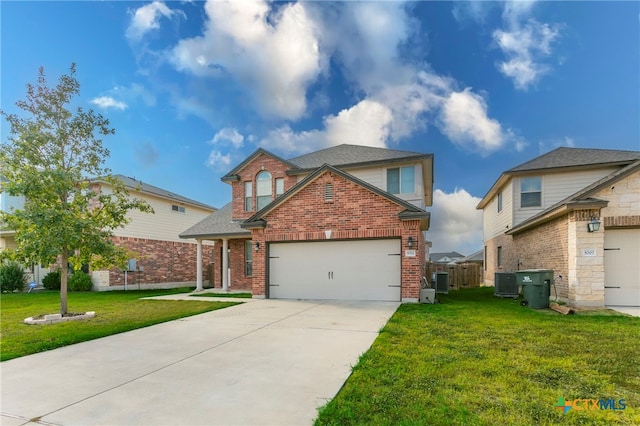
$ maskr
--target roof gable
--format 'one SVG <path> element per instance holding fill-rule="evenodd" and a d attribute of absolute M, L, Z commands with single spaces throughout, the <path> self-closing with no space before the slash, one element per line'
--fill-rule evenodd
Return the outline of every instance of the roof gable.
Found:
<path fill-rule="evenodd" d="M 412 204 L 357 178 L 354 176 L 330 165 L 326 164 L 318 168 L 288 191 L 265 207 L 246 220 L 241 226 L 247 229 L 259 227 L 263 227 L 266 223 L 264 218 L 267 214 L 285 203 L 292 197 L 328 171 L 356 184 L 404 208 L 399 217 L 404 220 L 415 219 L 424 220 L 428 223 L 430 216 L 428 212 L 417 207 Z"/>
<path fill-rule="evenodd" d="M 605 207 L 609 202 L 592 197 L 599 191 L 608 186 L 613 184 L 635 172 L 640 171 L 640 159 L 620 169 L 619 169 L 588 186 L 558 202 L 528 219 L 506 232 L 508 234 L 518 233 L 535 225 L 550 219 L 572 209 L 582 209 L 591 207 L 596 208 Z"/>
<path fill-rule="evenodd" d="M 561 147 L 519 165 L 502 173 L 496 181 L 478 204 L 476 209 L 483 209 L 501 188 L 502 188 L 511 180 L 513 176 L 534 173 L 540 174 L 560 171 L 568 169 L 580 169 L 587 168 L 625 166 L 640 160 L 640 151 L 630 151 L 582 148 Z"/>
<path fill-rule="evenodd" d="M 299 167 L 295 165 L 295 164 L 276 155 L 262 148 L 260 148 L 255 151 L 236 167 L 230 171 L 224 176 L 220 179 L 224 182 L 230 182 L 234 181 L 238 179 L 238 173 L 249 164 L 261 155 L 269 156 L 285 164 L 294 169 Z"/>

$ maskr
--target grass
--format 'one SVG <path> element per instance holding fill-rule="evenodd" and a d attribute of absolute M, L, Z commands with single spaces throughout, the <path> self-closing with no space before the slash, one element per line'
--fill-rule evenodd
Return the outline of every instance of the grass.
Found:
<path fill-rule="evenodd" d="M 401 306 L 383 329 L 369 351 L 362 355 L 352 374 L 335 398 L 320 410 L 315 425 L 640 425 L 640 318 L 618 315 L 592 313 L 563 316 L 547 310 L 538 311 L 520 306 L 512 300 L 495 298 L 490 287 L 457 291 L 440 297 L 443 303 L 435 305 L 406 304 Z M 586 399 L 625 399 L 625 410 L 570 410 L 566 415 L 554 407 L 562 396 L 565 400 Z"/>
<path fill-rule="evenodd" d="M 89 320 L 76 321 L 47 325 L 27 325 L 22 322 L 28 317 L 59 312 L 59 292 L 47 291 L 32 293 L 22 293 L 2 294 L 0 301 L 1 314 L 0 323 L 1 336 L 0 343 L 0 360 L 3 361 L 72 344 L 94 339 L 185 317 L 235 305 L 235 302 L 188 301 L 180 300 L 140 300 L 140 298 L 190 291 L 191 289 L 165 290 L 94 292 L 68 293 L 68 312 L 96 311 L 96 317 Z"/>
<path fill-rule="evenodd" d="M 211 292 L 207 293 L 198 293 L 192 294 L 189 296 L 196 297 L 215 297 L 236 298 L 252 298 L 252 293 L 247 292 L 237 293 L 214 293 Z"/>

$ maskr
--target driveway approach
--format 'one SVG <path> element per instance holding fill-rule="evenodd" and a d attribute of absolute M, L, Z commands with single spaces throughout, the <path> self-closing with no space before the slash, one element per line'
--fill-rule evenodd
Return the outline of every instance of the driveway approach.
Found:
<path fill-rule="evenodd" d="M 368 349 L 399 304 L 386 302 L 339 302 L 255 300 L 237 306 L 0 363 L 2 425 L 44 424 L 73 425 L 310 425 L 317 414 L 317 408 L 333 397 L 348 377 L 359 356 Z"/>

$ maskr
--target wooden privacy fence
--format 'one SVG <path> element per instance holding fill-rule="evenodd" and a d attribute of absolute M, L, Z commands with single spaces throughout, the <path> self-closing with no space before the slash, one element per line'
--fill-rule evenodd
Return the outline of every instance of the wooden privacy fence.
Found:
<path fill-rule="evenodd" d="M 468 288 L 479 287 L 482 280 L 482 266 L 476 263 L 452 264 L 446 264 L 427 262 L 425 268 L 427 280 L 431 280 L 433 273 L 438 272 L 447 272 L 448 276 L 449 290 L 457 290 L 463 288 Z"/>

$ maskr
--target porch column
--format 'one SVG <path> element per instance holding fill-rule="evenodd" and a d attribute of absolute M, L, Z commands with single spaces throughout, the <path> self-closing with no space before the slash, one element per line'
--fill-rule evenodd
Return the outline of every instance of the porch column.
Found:
<path fill-rule="evenodd" d="M 229 268 L 228 261 L 228 239 L 223 237 L 222 260 L 222 288 L 224 292 L 228 291 L 228 266 Z"/>
<path fill-rule="evenodd" d="M 197 239 L 197 256 L 196 279 L 196 291 L 203 291 L 202 270 L 202 240 Z"/>

